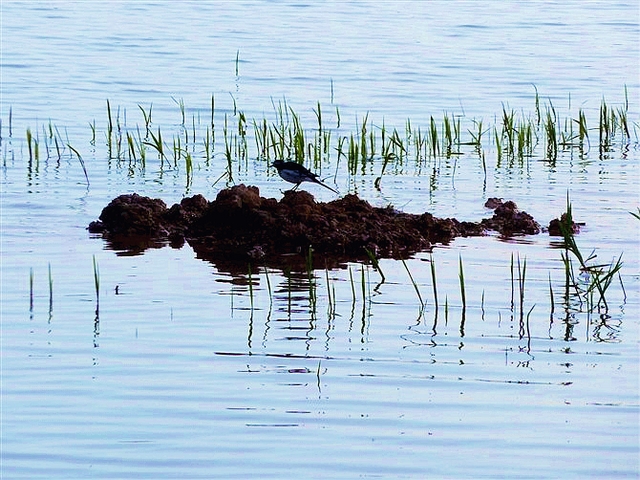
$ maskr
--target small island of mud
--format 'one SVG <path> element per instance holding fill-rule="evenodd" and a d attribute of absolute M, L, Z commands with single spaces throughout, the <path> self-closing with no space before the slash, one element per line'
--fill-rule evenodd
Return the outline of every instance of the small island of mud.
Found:
<path fill-rule="evenodd" d="M 88 228 L 91 233 L 100 233 L 114 248 L 133 254 L 168 243 L 178 248 L 188 241 L 199 257 L 216 263 L 251 262 L 276 266 L 304 261 L 312 246 L 314 259 L 323 258 L 323 266 L 368 258 L 367 250 L 378 258 L 406 258 L 419 251 L 429 251 L 435 243 L 446 244 L 458 236 L 481 236 L 492 230 L 507 236 L 540 233 L 540 225 L 527 213 L 519 210 L 514 202 L 491 198 L 485 206 L 494 210 L 493 217 L 476 222 L 466 222 L 451 218 L 438 218 L 429 213 L 417 214 L 402 213 L 391 207 L 376 207 L 352 194 L 327 203 L 317 202 L 312 195 L 304 191 L 287 191 L 281 200 L 261 197 L 258 187 L 239 185 L 220 191 L 214 201 L 207 201 L 201 194 L 186 198 L 168 209 L 164 201 L 133 194 L 118 196 L 103 209 L 99 221 L 92 222 Z"/>

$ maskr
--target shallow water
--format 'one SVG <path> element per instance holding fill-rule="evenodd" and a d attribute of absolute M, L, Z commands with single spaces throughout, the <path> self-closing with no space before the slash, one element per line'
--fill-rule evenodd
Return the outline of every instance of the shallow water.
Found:
<path fill-rule="evenodd" d="M 639 425 L 640 223 L 628 213 L 639 207 L 638 98 L 638 10 L 635 2 L 537 2 L 516 8 L 512 2 L 434 2 L 285 4 L 200 2 L 79 4 L 71 2 L 2 2 L 2 106 L 2 478 L 426 478 L 628 478 L 638 476 Z M 507 240 L 498 237 L 462 238 L 405 262 L 426 305 L 424 309 L 402 262 L 381 259 L 385 282 L 371 266 L 352 263 L 341 269 L 315 272 L 311 285 L 307 273 L 254 270 L 251 290 L 244 265 L 239 273 L 195 258 L 192 248 L 154 248 L 136 256 L 115 252 L 85 230 L 111 198 L 129 191 L 163 199 L 169 205 L 197 192 L 212 200 L 225 182 L 215 183 L 227 164 L 219 143 L 209 166 L 194 146 L 195 173 L 187 189 L 184 169 L 163 169 L 150 153 L 146 168 L 109 158 L 105 146 L 106 98 L 129 130 L 143 124 L 139 106 L 153 106 L 153 122 L 168 136 L 181 131 L 178 98 L 201 133 L 215 95 L 218 142 L 225 115 L 235 120 L 233 103 L 250 118 L 273 117 L 273 104 L 284 97 L 312 130 L 318 100 L 336 137 L 354 132 L 368 111 L 374 125 L 404 130 L 406 120 L 427 130 L 431 114 L 440 121 L 443 111 L 492 124 L 499 121 L 503 102 L 518 111 L 533 111 L 535 89 L 564 115 L 574 116 L 582 107 L 595 127 L 603 94 L 616 109 L 624 103 L 624 84 L 629 91 L 629 118 L 637 124 L 629 142 L 616 142 L 606 155 L 599 155 L 595 128 L 588 153 L 561 152 L 556 162 L 544 161 L 544 148 L 522 161 L 500 163 L 488 137 L 485 143 L 487 172 L 471 146 L 460 155 L 438 161 L 438 176 L 431 178 L 432 163 L 407 162 L 383 176 L 380 191 L 373 186 L 382 162 L 377 157 L 364 174 L 349 175 L 334 153 L 320 167 L 342 193 L 355 192 L 373 204 L 473 221 L 491 215 L 483 206 L 488 197 L 510 198 L 544 225 L 564 211 L 569 191 L 575 220 L 587 222 L 576 239 L 586 254 L 594 250 L 605 264 L 623 253 L 623 268 L 607 294 L 609 309 L 605 316 L 564 298 L 564 271 L 557 239 L 544 234 Z M 234 168 L 234 182 L 258 185 L 263 196 L 280 198 L 284 183 L 256 156 L 252 139 L 250 159 Z M 89 186 L 75 155 L 45 155 L 45 129 L 50 120 L 86 160 Z M 527 264 L 523 305 L 512 280 L 511 261 Z M 24 134 L 28 127 L 39 136 L 40 161 L 30 161 Z M 308 185 L 308 190 L 323 202 L 334 198 L 330 191 Z M 435 307 L 430 259 L 435 261 L 439 307 Z M 459 261 L 463 262 L 466 308 L 461 305 Z M 94 257 L 99 269 L 99 305 L 94 288 Z M 98 134 L 94 146 L 89 143 L 93 120 Z M 30 271 L 33 279 L 33 304 L 30 308 Z"/>

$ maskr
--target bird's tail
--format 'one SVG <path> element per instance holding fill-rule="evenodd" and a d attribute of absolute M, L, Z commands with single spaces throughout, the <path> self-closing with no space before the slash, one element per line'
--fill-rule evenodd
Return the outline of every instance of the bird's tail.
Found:
<path fill-rule="evenodd" d="M 330 190 L 336 194 L 339 194 L 339 192 L 331 187 L 322 182 L 318 180 L 316 180 L 317 183 Z"/>

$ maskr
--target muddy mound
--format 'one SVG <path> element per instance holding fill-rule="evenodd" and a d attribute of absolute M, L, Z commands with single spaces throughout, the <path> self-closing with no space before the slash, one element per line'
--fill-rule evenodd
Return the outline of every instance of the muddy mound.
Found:
<path fill-rule="evenodd" d="M 494 214 L 492 218 L 482 220 L 480 223 L 485 229 L 497 231 L 503 236 L 508 237 L 520 234 L 536 234 L 540 233 L 540 225 L 534 220 L 532 216 L 523 211 L 519 211 L 516 205 L 513 201 L 508 201 L 504 202 L 500 199 L 494 198 L 489 198 L 485 204 L 485 207 L 494 209 Z"/>
<path fill-rule="evenodd" d="M 257 187 L 240 185 L 219 192 L 215 201 L 208 201 L 201 195 L 187 198 L 169 208 L 160 200 L 132 194 L 117 197 L 104 208 L 99 220 L 90 224 L 88 229 L 121 246 L 128 236 L 140 243 L 139 237 L 164 238 L 179 246 L 186 240 L 201 258 L 250 261 L 268 261 L 284 255 L 297 254 L 304 257 L 312 246 L 315 255 L 351 260 L 367 258 L 367 250 L 380 258 L 405 258 L 419 251 L 429 250 L 434 243 L 447 243 L 458 236 L 483 236 L 487 230 L 496 230 L 503 235 L 536 234 L 540 232 L 539 224 L 527 213 L 519 211 L 513 202 L 503 202 L 496 199 L 494 217 L 477 222 L 462 222 L 452 218 L 436 218 L 431 213 L 409 214 L 390 208 L 375 207 L 352 194 L 327 203 L 317 202 L 312 195 L 304 191 L 287 191 L 281 200 L 261 197 Z"/>

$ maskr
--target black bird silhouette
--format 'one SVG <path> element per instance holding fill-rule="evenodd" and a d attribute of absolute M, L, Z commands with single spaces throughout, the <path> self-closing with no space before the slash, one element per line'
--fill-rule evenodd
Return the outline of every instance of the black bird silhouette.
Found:
<path fill-rule="evenodd" d="M 279 175 L 285 180 L 296 185 L 291 190 L 296 190 L 302 182 L 306 181 L 319 184 L 337 194 L 340 193 L 339 192 L 320 181 L 317 175 L 313 173 L 303 166 L 295 162 L 291 161 L 286 162 L 282 160 L 275 160 L 272 164 L 278 171 Z"/>

